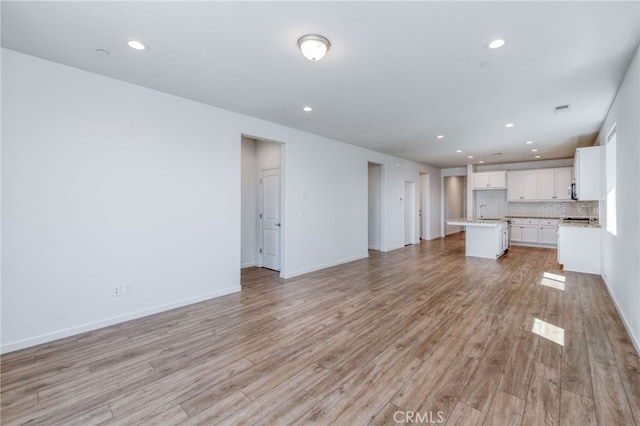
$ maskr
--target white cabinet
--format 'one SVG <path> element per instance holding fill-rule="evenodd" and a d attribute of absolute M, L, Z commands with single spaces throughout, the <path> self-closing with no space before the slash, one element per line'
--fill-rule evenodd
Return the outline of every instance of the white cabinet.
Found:
<path fill-rule="evenodd" d="M 542 169 L 537 171 L 537 179 L 538 183 L 537 192 L 537 199 L 543 201 L 553 201 L 555 197 L 555 169 Z"/>
<path fill-rule="evenodd" d="M 603 146 L 593 146 L 595 147 L 580 148 L 576 149 L 576 153 L 574 161 L 575 182 L 576 186 L 576 193 L 578 200 L 584 201 L 589 200 L 602 200 L 602 172 L 603 150 Z"/>
<path fill-rule="evenodd" d="M 537 197 L 537 174 L 536 170 L 524 170 L 522 171 L 509 171 L 507 174 L 507 197 L 508 201 L 536 201 Z"/>
<path fill-rule="evenodd" d="M 526 243 L 537 244 L 539 241 L 539 234 L 537 225 L 522 225 L 522 238 L 521 242 Z"/>
<path fill-rule="evenodd" d="M 479 172 L 473 173 L 473 189 L 479 190 L 490 189 L 506 189 L 506 171 L 491 171 L 489 172 Z"/>
<path fill-rule="evenodd" d="M 557 238 L 558 220 L 546 219 L 541 219 L 539 222 L 540 226 L 539 233 L 539 243 L 546 245 L 557 245 Z"/>
<path fill-rule="evenodd" d="M 509 231 L 506 225 L 501 228 L 500 235 L 500 253 L 504 253 L 508 248 L 509 246 Z"/>
<path fill-rule="evenodd" d="M 563 168 L 539 169 L 515 171 L 509 171 L 507 177 L 507 197 L 508 201 L 566 201 L 571 199 L 572 167 L 565 167 Z"/>
<path fill-rule="evenodd" d="M 571 200 L 572 168 L 568 167 L 564 168 L 544 169 L 537 170 L 537 199 L 540 201 L 562 201 Z"/>
<path fill-rule="evenodd" d="M 551 246 L 557 245 L 557 233 L 558 219 L 552 219 L 517 218 L 519 219 L 512 219 L 511 228 L 511 242 L 518 244 L 525 244 Z"/>
<path fill-rule="evenodd" d="M 573 177 L 573 170 L 570 166 L 565 168 L 559 168 L 555 169 L 555 190 L 556 200 L 563 200 L 561 201 L 571 200 L 571 188 Z"/>
<path fill-rule="evenodd" d="M 539 223 L 538 219 L 530 219 L 513 219 L 511 226 L 511 242 L 517 243 L 534 244 L 538 244 L 539 240 L 539 236 L 538 229 Z"/>
<path fill-rule="evenodd" d="M 572 271 L 596 274 L 601 274 L 601 228 L 562 226 L 558 227 L 558 263 L 563 264 L 565 271 Z"/>
<path fill-rule="evenodd" d="M 480 257 L 485 258 L 495 259 L 503 255 L 508 248 L 507 235 L 507 221 L 492 223 L 470 223 L 466 224 L 465 251 L 466 256 Z"/>

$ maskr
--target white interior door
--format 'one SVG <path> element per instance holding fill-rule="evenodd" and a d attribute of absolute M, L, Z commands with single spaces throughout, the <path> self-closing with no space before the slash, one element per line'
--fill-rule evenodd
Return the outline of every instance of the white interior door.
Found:
<path fill-rule="evenodd" d="M 260 218 L 262 239 L 261 256 L 261 263 L 263 267 L 275 270 L 280 272 L 281 266 L 280 251 L 281 243 L 280 178 L 280 169 L 271 169 L 261 171 L 261 190 L 262 198 Z"/>
<path fill-rule="evenodd" d="M 404 185 L 404 244 L 407 245 L 414 243 L 413 233 L 414 235 L 414 229 L 413 227 L 415 222 L 414 219 L 414 182 L 405 182 Z"/>

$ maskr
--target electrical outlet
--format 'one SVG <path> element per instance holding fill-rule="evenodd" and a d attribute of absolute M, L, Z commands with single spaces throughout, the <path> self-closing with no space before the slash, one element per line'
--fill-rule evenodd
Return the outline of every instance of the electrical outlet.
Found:
<path fill-rule="evenodd" d="M 122 295 L 122 287 L 118 285 L 119 286 L 114 286 L 112 289 L 112 295 L 113 297 L 117 297 Z"/>

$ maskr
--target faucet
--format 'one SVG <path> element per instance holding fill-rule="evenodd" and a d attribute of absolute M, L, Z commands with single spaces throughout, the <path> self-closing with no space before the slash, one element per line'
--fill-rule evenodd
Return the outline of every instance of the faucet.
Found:
<path fill-rule="evenodd" d="M 482 214 L 482 209 L 485 208 L 487 213 L 490 214 L 491 211 L 488 205 L 484 204 L 481 204 L 478 209 L 478 217 L 481 219 L 485 217 L 486 216 Z"/>

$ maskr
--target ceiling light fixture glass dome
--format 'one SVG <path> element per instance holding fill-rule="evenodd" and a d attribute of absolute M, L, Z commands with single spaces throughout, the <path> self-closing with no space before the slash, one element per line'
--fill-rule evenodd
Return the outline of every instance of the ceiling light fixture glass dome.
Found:
<path fill-rule="evenodd" d="M 298 45 L 303 55 L 308 59 L 312 61 L 318 61 L 322 59 L 325 55 L 330 47 L 330 43 L 328 39 L 320 35 L 314 34 L 310 34 L 301 37 L 298 41 Z"/>

